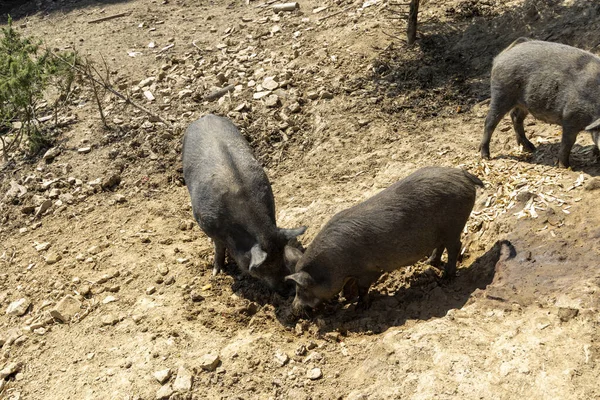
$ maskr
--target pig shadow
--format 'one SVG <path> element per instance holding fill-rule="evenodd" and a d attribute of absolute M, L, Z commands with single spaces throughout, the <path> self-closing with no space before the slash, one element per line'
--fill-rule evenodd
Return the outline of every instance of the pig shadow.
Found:
<path fill-rule="evenodd" d="M 524 153 L 520 155 L 508 155 L 499 153 L 492 159 L 508 159 L 551 167 L 559 168 L 558 163 L 558 154 L 560 146 L 560 142 L 555 143 L 543 143 L 536 146 L 536 150 L 533 154 L 528 153 Z M 575 144 L 571 151 L 570 158 L 571 170 L 582 172 L 594 176 L 600 176 L 600 159 L 593 154 L 594 145 L 584 146 Z"/>
<path fill-rule="evenodd" d="M 390 295 L 371 289 L 370 295 L 371 303 L 369 308 L 362 310 L 357 309 L 356 304 L 344 304 L 339 302 L 323 313 L 315 317 L 321 333 L 337 331 L 343 334 L 347 332 L 364 333 L 381 333 L 394 326 L 400 326 L 410 319 L 426 320 L 445 316 L 449 310 L 462 308 L 469 300 L 477 289 L 485 289 L 494 279 L 498 264 L 515 257 L 517 253 L 513 245 L 507 240 L 502 240 L 495 243 L 493 247 L 467 267 L 459 269 L 459 275 L 450 281 L 443 281 L 434 274 L 424 272 L 425 277 L 407 287 L 403 287 Z"/>

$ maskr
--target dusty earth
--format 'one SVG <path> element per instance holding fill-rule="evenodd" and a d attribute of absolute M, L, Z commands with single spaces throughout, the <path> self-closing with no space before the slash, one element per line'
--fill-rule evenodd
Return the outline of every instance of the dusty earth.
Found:
<path fill-rule="evenodd" d="M 492 138 L 492 161 L 481 162 L 477 151 L 487 107 L 489 71 L 493 56 L 520 35 L 563 42 L 596 52 L 600 31 L 600 8 L 595 1 L 423 1 L 418 44 L 408 49 L 403 40 L 405 6 L 386 1 L 300 0 L 300 10 L 275 14 L 270 4 L 241 1 L 90 1 L 36 0 L 10 10 L 18 29 L 57 49 L 75 49 L 94 60 L 105 59 L 113 86 L 174 125 L 173 129 L 106 94 L 103 104 L 111 129 L 103 128 L 90 91 L 81 82 L 58 128 L 50 128 L 59 154 L 46 160 L 15 155 L 1 167 L 0 191 L 0 399 L 254 399 L 587 399 L 600 398 L 600 300 L 600 261 L 599 165 L 592 157 L 590 136 L 582 134 L 572 153 L 572 171 L 555 167 L 560 129 L 528 118 L 526 130 L 539 149 L 533 156 L 519 152 L 507 117 Z M 384 276 L 372 290 L 373 304 L 364 311 L 342 298 L 328 305 L 323 313 L 297 320 L 290 316 L 290 299 L 279 297 L 229 264 L 225 274 L 211 277 L 212 244 L 193 222 L 188 194 L 181 181 L 180 141 L 185 125 L 208 111 L 231 117 L 247 136 L 273 183 L 280 227 L 309 226 L 301 241 L 306 246 L 332 214 L 374 194 L 423 165 L 462 166 L 485 181 L 465 233 L 460 275 L 448 283 L 440 280 L 438 271 L 422 263 Z M 231 85 L 236 88 L 218 100 L 204 100 L 215 89 Z M 123 16 L 95 23 L 88 21 L 119 14 Z"/>

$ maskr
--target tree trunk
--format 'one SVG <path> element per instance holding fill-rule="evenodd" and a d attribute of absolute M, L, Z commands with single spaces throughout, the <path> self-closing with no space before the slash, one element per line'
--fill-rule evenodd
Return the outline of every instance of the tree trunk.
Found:
<path fill-rule="evenodd" d="M 419 0 L 411 0 L 410 3 L 407 32 L 407 41 L 408 45 L 412 45 L 416 40 L 417 26 L 417 20 L 419 4 Z"/>

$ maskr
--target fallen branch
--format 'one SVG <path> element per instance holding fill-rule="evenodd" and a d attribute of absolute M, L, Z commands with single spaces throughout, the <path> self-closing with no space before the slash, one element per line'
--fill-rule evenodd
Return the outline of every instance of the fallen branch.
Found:
<path fill-rule="evenodd" d="M 102 22 L 113 19 L 119 18 L 124 16 L 129 15 L 129 12 L 125 12 L 127 13 L 122 13 L 108 16 L 93 20 L 88 21 L 88 24 L 90 24 Z"/>
<path fill-rule="evenodd" d="M 235 87 L 234 85 L 229 85 L 221 89 L 219 89 L 207 95 L 203 100 L 210 101 L 218 99 L 223 96 L 229 92 L 233 91 Z"/>
<path fill-rule="evenodd" d="M 144 112 L 164 124 L 169 128 L 173 128 L 173 125 L 155 113 L 151 111 L 139 104 L 130 99 L 129 97 L 122 94 L 109 85 L 97 79 L 85 70 L 75 65 L 73 65 L 63 58 L 53 52 L 50 52 L 51 55 L 62 62 L 66 63 L 68 65 L 76 71 L 85 76 L 89 79 L 102 86 L 107 90 L 116 96 L 123 100 L 128 104 Z"/>
<path fill-rule="evenodd" d="M 320 22 L 327 19 L 345 12 L 349 10 L 354 7 L 354 4 L 351 5 L 343 9 L 329 15 L 322 17 L 318 19 L 318 22 Z"/>

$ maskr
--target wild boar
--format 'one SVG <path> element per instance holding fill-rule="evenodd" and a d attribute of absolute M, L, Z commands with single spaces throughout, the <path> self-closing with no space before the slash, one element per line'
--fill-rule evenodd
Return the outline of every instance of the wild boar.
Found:
<path fill-rule="evenodd" d="M 448 253 L 448 260 L 445 266 L 445 275 L 450 277 L 455 275 L 457 261 L 461 247 L 460 235 L 473 208 L 476 195 L 476 186 L 483 186 L 482 182 L 475 176 L 461 169 L 438 167 L 427 167 L 417 171 L 363 202 L 334 215 L 313 240 L 304 254 L 294 249 L 286 249 L 285 257 L 289 269 L 295 268 L 295 272 L 285 278 L 296 283 L 296 296 L 292 307 L 297 312 L 307 307 L 314 307 L 338 294 L 350 279 L 358 286 L 359 295 L 364 298 L 371 284 L 377 280 L 382 273 L 413 264 L 430 254 L 429 262 L 435 266 L 439 266 L 444 248 Z"/>
<path fill-rule="evenodd" d="M 271 185 L 260 163 L 254 158 L 249 144 L 230 120 L 213 115 L 206 115 L 188 126 L 184 137 L 182 162 L 184 178 L 191 198 L 193 214 L 201 229 L 213 240 L 215 252 L 213 274 L 220 272 L 224 265 L 226 248 L 241 270 L 263 280 L 274 290 L 284 291 L 284 278 L 290 272 L 286 269 L 283 256 L 288 241 L 303 233 L 306 228 L 284 229 L 276 227 L 275 204 Z"/>
<path fill-rule="evenodd" d="M 489 146 L 492 134 L 501 119 L 509 112 L 511 117 L 518 144 L 522 145 L 525 151 L 534 152 L 536 147 L 526 138 L 523 123 L 528 113 L 545 122 L 562 126 L 562 136 L 559 154 L 559 166 L 569 168 L 569 155 L 579 132 L 583 130 L 589 131 L 595 144 L 594 153 L 597 158 L 600 153 L 600 84 L 600 58 L 589 52 L 563 44 L 520 38 L 515 41 L 494 59 L 491 75 L 491 102 L 485 122 L 484 135 L 479 149 L 483 158 L 490 158 Z"/>

